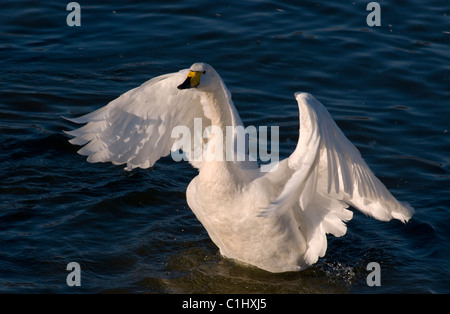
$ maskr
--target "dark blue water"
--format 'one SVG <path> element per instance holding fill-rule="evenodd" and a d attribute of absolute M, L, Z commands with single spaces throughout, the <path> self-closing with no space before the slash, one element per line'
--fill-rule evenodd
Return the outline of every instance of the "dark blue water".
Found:
<path fill-rule="evenodd" d="M 447 1 L 381 1 L 381 27 L 369 27 L 366 23 L 368 1 L 228 1 L 131 1 L 117 2 L 81 1 L 81 27 L 69 27 L 66 23 L 68 1 L 4 1 L 0 14 L 0 293 L 95 293 L 106 292 L 153 293 L 450 293 L 450 10 Z M 298 111 L 293 92 L 309 91 L 325 105 L 348 138 L 357 146 L 371 168 L 398 199 L 408 202 L 417 210 L 413 219 L 406 226 L 397 221 L 379 222 L 356 212 L 343 238 L 330 237 L 327 255 L 308 270 L 298 273 L 274 274 L 237 265 L 221 257 L 205 231 L 186 204 L 185 189 L 197 172 L 187 163 L 175 163 L 169 158 L 162 159 L 151 169 L 125 172 L 122 167 L 109 164 L 88 164 L 62 131 L 76 127 L 61 116 L 75 117 L 101 107 L 128 90 L 155 76 L 186 68 L 199 60 L 213 65 L 223 78 L 246 125 L 279 125 L 281 158 L 287 157 L 294 150 L 298 136 Z M 69 287 L 66 283 L 68 262 L 78 262 L 81 267 L 81 287 Z M 368 262 L 378 262 L 381 267 L 381 287 L 369 287 L 366 283 Z"/>

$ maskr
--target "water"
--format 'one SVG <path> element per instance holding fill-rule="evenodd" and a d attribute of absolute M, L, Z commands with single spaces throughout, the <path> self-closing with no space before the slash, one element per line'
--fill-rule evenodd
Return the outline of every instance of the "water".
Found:
<path fill-rule="evenodd" d="M 7 1 L 0 11 L 0 292 L 7 293 L 192 293 L 450 293 L 450 193 L 450 57 L 450 13 L 446 1 L 381 1 L 381 27 L 369 27 L 366 23 L 368 1 L 319 2 L 315 1 L 153 1 L 147 4 L 137 1 L 99 3 L 81 1 L 81 27 L 68 27 L 66 3 L 59 1 Z M 61 116 L 75 117 L 101 107 L 128 90 L 155 76 L 185 68 L 197 61 L 209 62 L 223 76 L 245 125 L 279 125 L 281 158 L 287 157 L 295 147 L 298 135 L 298 111 L 293 95 L 295 91 L 309 91 L 325 105 L 348 138 L 357 146 L 372 169 L 398 199 L 411 203 L 417 212 L 409 224 L 378 222 L 356 212 L 343 238 L 330 237 L 327 254 L 316 265 L 300 273 L 272 274 L 252 268 L 237 265 L 221 257 L 205 231 L 186 204 L 185 189 L 197 172 L 186 163 L 175 163 L 169 158 L 162 159 L 151 169 L 125 172 L 121 166 L 87 163 L 63 132 L 76 127 Z M 66 283 L 68 262 L 78 262 L 81 267 L 81 287 L 69 287 Z M 369 287 L 366 283 L 368 262 L 378 262 L 381 267 L 381 287 Z"/>

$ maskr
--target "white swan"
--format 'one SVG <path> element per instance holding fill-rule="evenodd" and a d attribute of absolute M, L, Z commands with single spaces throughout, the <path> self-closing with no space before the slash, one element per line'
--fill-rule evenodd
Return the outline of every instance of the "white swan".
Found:
<path fill-rule="evenodd" d="M 199 173 L 188 186 L 186 195 L 189 206 L 203 225 L 223 256 L 273 272 L 298 271 L 313 264 L 324 255 L 327 247 L 326 233 L 339 237 L 346 233 L 346 222 L 352 218 L 353 213 L 347 209 L 349 205 L 379 220 L 388 221 L 393 218 L 406 222 L 413 216 L 413 208 L 406 204 L 399 203 L 374 175 L 361 157 L 359 152 L 342 133 L 321 103 L 308 93 L 296 93 L 300 115 L 300 134 L 296 150 L 286 159 L 281 161 L 275 171 L 261 172 L 255 162 L 224 161 L 213 158 L 191 161 L 192 165 L 199 169 Z M 203 63 L 194 63 L 191 68 L 153 78 L 142 85 L 125 93 L 102 108 L 84 116 L 70 120 L 76 123 L 88 123 L 82 127 L 67 133 L 75 137 L 69 141 L 77 145 L 85 145 L 78 153 L 88 156 L 88 162 L 111 162 L 115 164 L 128 164 L 126 169 L 151 167 L 158 159 L 169 154 L 177 139 L 171 137 L 171 132 L 177 125 L 184 125 L 193 131 L 193 118 L 201 118 L 204 127 L 212 125 L 224 129 L 228 126 L 243 126 L 232 100 L 231 96 L 220 76 L 210 65 Z M 217 140 L 212 137 L 208 140 L 196 133 L 203 145 L 209 145 Z"/>

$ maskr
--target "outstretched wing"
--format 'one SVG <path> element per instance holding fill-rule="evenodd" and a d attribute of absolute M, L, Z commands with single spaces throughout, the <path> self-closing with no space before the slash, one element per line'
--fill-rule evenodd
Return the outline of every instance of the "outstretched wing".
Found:
<path fill-rule="evenodd" d="M 127 164 L 126 170 L 130 170 L 137 167 L 144 168 L 151 167 L 160 158 L 168 155 L 179 138 L 172 138 L 172 131 L 176 126 L 186 127 L 191 133 L 194 139 L 193 127 L 195 118 L 199 118 L 203 128 L 211 124 L 210 120 L 205 116 L 200 99 L 199 93 L 187 90 L 180 90 L 176 87 L 185 80 L 189 70 L 181 70 L 181 71 L 164 75 L 151 79 L 140 86 L 125 93 L 102 108 L 81 117 L 69 120 L 75 123 L 87 123 L 82 127 L 66 133 L 75 137 L 69 141 L 76 145 L 86 145 L 78 151 L 81 155 L 86 155 L 89 162 L 111 162 L 115 164 Z M 193 166 L 199 168 L 202 163 L 194 158 L 188 158 Z M 193 157 L 193 151 L 184 153 L 190 153 Z M 192 151 L 195 145 L 191 145 Z M 201 133 L 198 138 L 202 139 Z"/>
<path fill-rule="evenodd" d="M 330 233 L 336 236 L 341 236 L 346 233 L 346 226 L 344 222 L 352 219 L 352 212 L 346 209 L 350 205 L 366 214 L 383 221 L 387 221 L 393 218 L 406 222 L 413 216 L 413 209 L 407 204 L 403 204 L 398 202 L 369 168 L 354 145 L 349 141 L 338 127 L 324 106 L 311 95 L 307 93 L 296 93 L 300 114 L 300 137 L 296 148 L 288 160 L 289 167 L 292 171 L 291 175 L 279 197 L 261 215 L 278 215 L 292 209 L 307 242 L 306 262 L 312 264 L 320 257 L 324 255 L 327 247 L 326 233 Z"/>

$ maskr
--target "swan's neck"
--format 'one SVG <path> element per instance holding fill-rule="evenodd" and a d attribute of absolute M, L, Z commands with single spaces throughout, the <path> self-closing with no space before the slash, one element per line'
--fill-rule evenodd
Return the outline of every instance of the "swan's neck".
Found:
<path fill-rule="evenodd" d="M 219 83 L 217 87 L 213 92 L 205 92 L 205 100 L 207 104 L 210 114 L 211 121 L 213 126 L 221 128 L 225 135 L 226 127 L 233 125 L 233 122 L 231 112 L 229 105 L 227 96 L 223 87 Z"/>
<path fill-rule="evenodd" d="M 211 120 L 210 132 L 205 131 L 204 135 L 207 139 L 207 144 L 204 149 L 203 155 L 204 161 L 200 174 L 204 182 L 210 181 L 214 181 L 214 184 L 220 184 L 224 182 L 231 183 L 234 181 L 234 162 L 229 161 L 230 156 L 227 156 L 227 145 L 234 145 L 234 139 L 228 139 L 226 129 L 234 124 L 232 113 L 227 95 L 223 87 L 219 85 L 213 92 L 205 92 L 203 101 L 207 107 L 208 115 Z"/>

